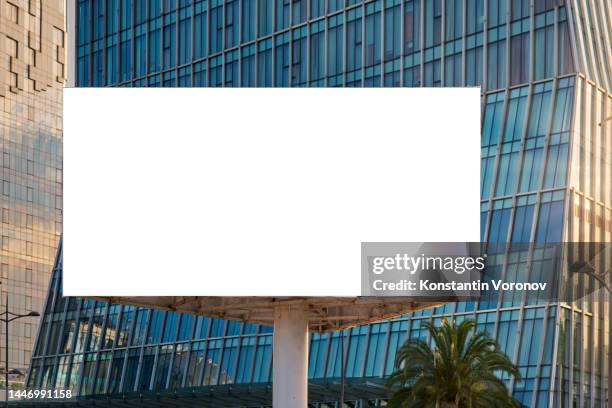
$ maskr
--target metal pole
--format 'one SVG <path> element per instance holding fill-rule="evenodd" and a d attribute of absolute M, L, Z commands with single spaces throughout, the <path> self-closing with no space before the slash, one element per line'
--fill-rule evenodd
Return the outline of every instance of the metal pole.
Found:
<path fill-rule="evenodd" d="M 9 297 L 8 288 L 7 286 L 6 299 L 6 305 L 5 314 L 6 312 L 4 323 L 5 321 L 5 362 L 6 360 L 5 369 L 5 407 L 8 407 L 9 378 L 9 334 L 9 317 L 8 313 L 9 307 Z"/>
<path fill-rule="evenodd" d="M 608 403 L 605 405 L 609 407 L 612 400 L 611 395 L 612 397 L 612 291 L 608 290 Z"/>
<path fill-rule="evenodd" d="M 343 408 L 344 406 L 344 383 L 345 377 L 344 356 L 344 330 L 342 330 L 341 333 L 341 368 L 340 389 L 341 387 L 340 394 L 340 401 L 339 408 Z"/>

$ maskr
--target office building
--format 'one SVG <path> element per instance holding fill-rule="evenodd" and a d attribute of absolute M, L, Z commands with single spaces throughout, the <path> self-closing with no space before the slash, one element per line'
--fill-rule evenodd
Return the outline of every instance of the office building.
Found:
<path fill-rule="evenodd" d="M 360 2 L 353 0 L 186 0 L 70 1 L 76 35 L 70 44 L 76 86 L 174 87 L 289 86 L 361 87 L 384 86 L 480 86 L 482 90 L 481 239 L 491 244 L 518 243 L 549 244 L 563 241 L 612 242 L 612 6 L 607 1 L 554 0 L 379 0 Z M 225 384 L 264 384 L 270 381 L 271 337 L 269 328 L 175 313 L 59 296 L 61 276 L 61 256 L 57 265 L 29 381 L 31 387 L 67 387 L 85 395 L 174 390 Z M 607 406 L 607 294 L 596 289 L 592 296 L 571 302 L 548 302 L 527 297 L 515 298 L 503 293 L 496 297 L 449 304 L 396 319 L 326 335 L 311 335 L 309 375 L 314 384 L 334 383 L 340 376 L 340 339 L 345 338 L 345 377 L 362 386 L 383 380 L 392 371 L 395 351 L 406 338 L 427 336 L 420 322 L 445 316 L 476 318 L 479 329 L 489 331 L 522 372 L 523 382 L 507 381 L 511 393 L 527 407 Z M 538 273 L 546 264 L 546 254 L 532 247 L 515 252 L 495 244 L 488 264 L 509 280 Z M 600 269 L 612 265 L 609 258 L 600 261 Z"/>
<path fill-rule="evenodd" d="M 0 145 L 0 205 L 1 209 L 0 232 L 0 311 L 5 312 L 8 292 L 8 312 L 25 315 L 31 311 L 42 312 L 61 231 L 62 211 L 62 92 L 65 60 L 64 5 L 60 0 L 39 1 L 13 0 L 0 0 L 0 7 Z M 40 318 L 27 317 L 10 323 L 8 343 L 9 384 L 16 388 L 22 387 L 30 360 Z M 0 366 L 3 374 L 7 366 L 5 356 L 6 332 L 2 323 L 0 341 Z"/>

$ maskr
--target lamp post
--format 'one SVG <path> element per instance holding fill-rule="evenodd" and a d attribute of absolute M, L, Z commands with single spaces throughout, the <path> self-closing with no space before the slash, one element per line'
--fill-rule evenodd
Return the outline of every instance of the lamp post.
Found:
<path fill-rule="evenodd" d="M 340 390 L 340 399 L 339 408 L 344 408 L 344 401 L 345 397 L 344 393 L 345 383 L 345 376 L 344 343 L 344 330 L 343 330 L 339 333 L 341 334 L 340 338 L 341 342 L 341 367 Z"/>
<path fill-rule="evenodd" d="M 7 290 L 6 301 L 6 308 L 4 312 L 0 314 L 0 316 L 4 316 L 0 320 L 5 323 L 5 357 L 6 361 L 5 366 L 5 407 L 8 407 L 9 376 L 9 323 L 15 320 L 26 317 L 37 317 L 41 315 L 38 312 L 32 311 L 26 314 L 16 314 L 9 311 L 9 296 Z"/>
<path fill-rule="evenodd" d="M 598 281 L 605 288 L 609 295 L 608 304 L 608 323 L 609 321 L 608 335 L 608 401 L 611 402 L 612 390 L 612 289 L 606 281 L 606 277 L 612 270 L 610 269 L 602 273 L 598 273 L 595 267 L 590 262 L 584 261 L 576 261 L 570 267 L 570 271 L 576 273 L 581 273 L 591 277 Z"/>

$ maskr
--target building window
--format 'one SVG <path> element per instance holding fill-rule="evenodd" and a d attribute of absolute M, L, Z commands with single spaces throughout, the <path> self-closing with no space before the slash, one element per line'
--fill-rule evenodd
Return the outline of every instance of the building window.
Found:
<path fill-rule="evenodd" d="M 289 26 L 290 10 L 290 0 L 276 0 L 276 30 L 279 31 Z"/>
<path fill-rule="evenodd" d="M 7 3 L 7 16 L 9 20 L 16 24 L 19 24 L 19 8 L 18 6 L 11 3 Z"/>
<path fill-rule="evenodd" d="M 18 58 L 19 57 L 18 52 L 18 41 L 7 36 L 6 39 L 7 51 L 10 56 L 14 58 Z"/>
<path fill-rule="evenodd" d="M 366 67 L 372 66 L 381 62 L 381 4 L 379 0 L 378 2 L 370 3 L 366 6 L 366 22 L 365 27 L 366 31 L 365 36 L 366 43 L 365 56 L 365 63 Z"/>
<path fill-rule="evenodd" d="M 212 0 L 211 7 L 210 23 L 211 27 L 210 26 L 211 44 L 210 42 L 211 49 L 211 53 L 216 53 L 222 51 L 223 33 L 223 9 L 221 0 Z"/>
<path fill-rule="evenodd" d="M 270 34 L 272 32 L 273 10 L 273 0 L 258 0 L 258 36 L 262 36 Z"/>
<path fill-rule="evenodd" d="M 510 77 L 512 85 L 527 83 L 529 79 L 529 64 L 530 52 L 529 31 L 511 36 L 511 57 L 511 73 Z"/>

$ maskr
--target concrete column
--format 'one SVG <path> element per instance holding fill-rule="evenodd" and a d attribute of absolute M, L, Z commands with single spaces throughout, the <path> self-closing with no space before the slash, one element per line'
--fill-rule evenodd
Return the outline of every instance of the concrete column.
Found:
<path fill-rule="evenodd" d="M 308 373 L 308 314 L 302 305 L 277 306 L 274 312 L 273 357 L 273 408 L 307 408 Z"/>

